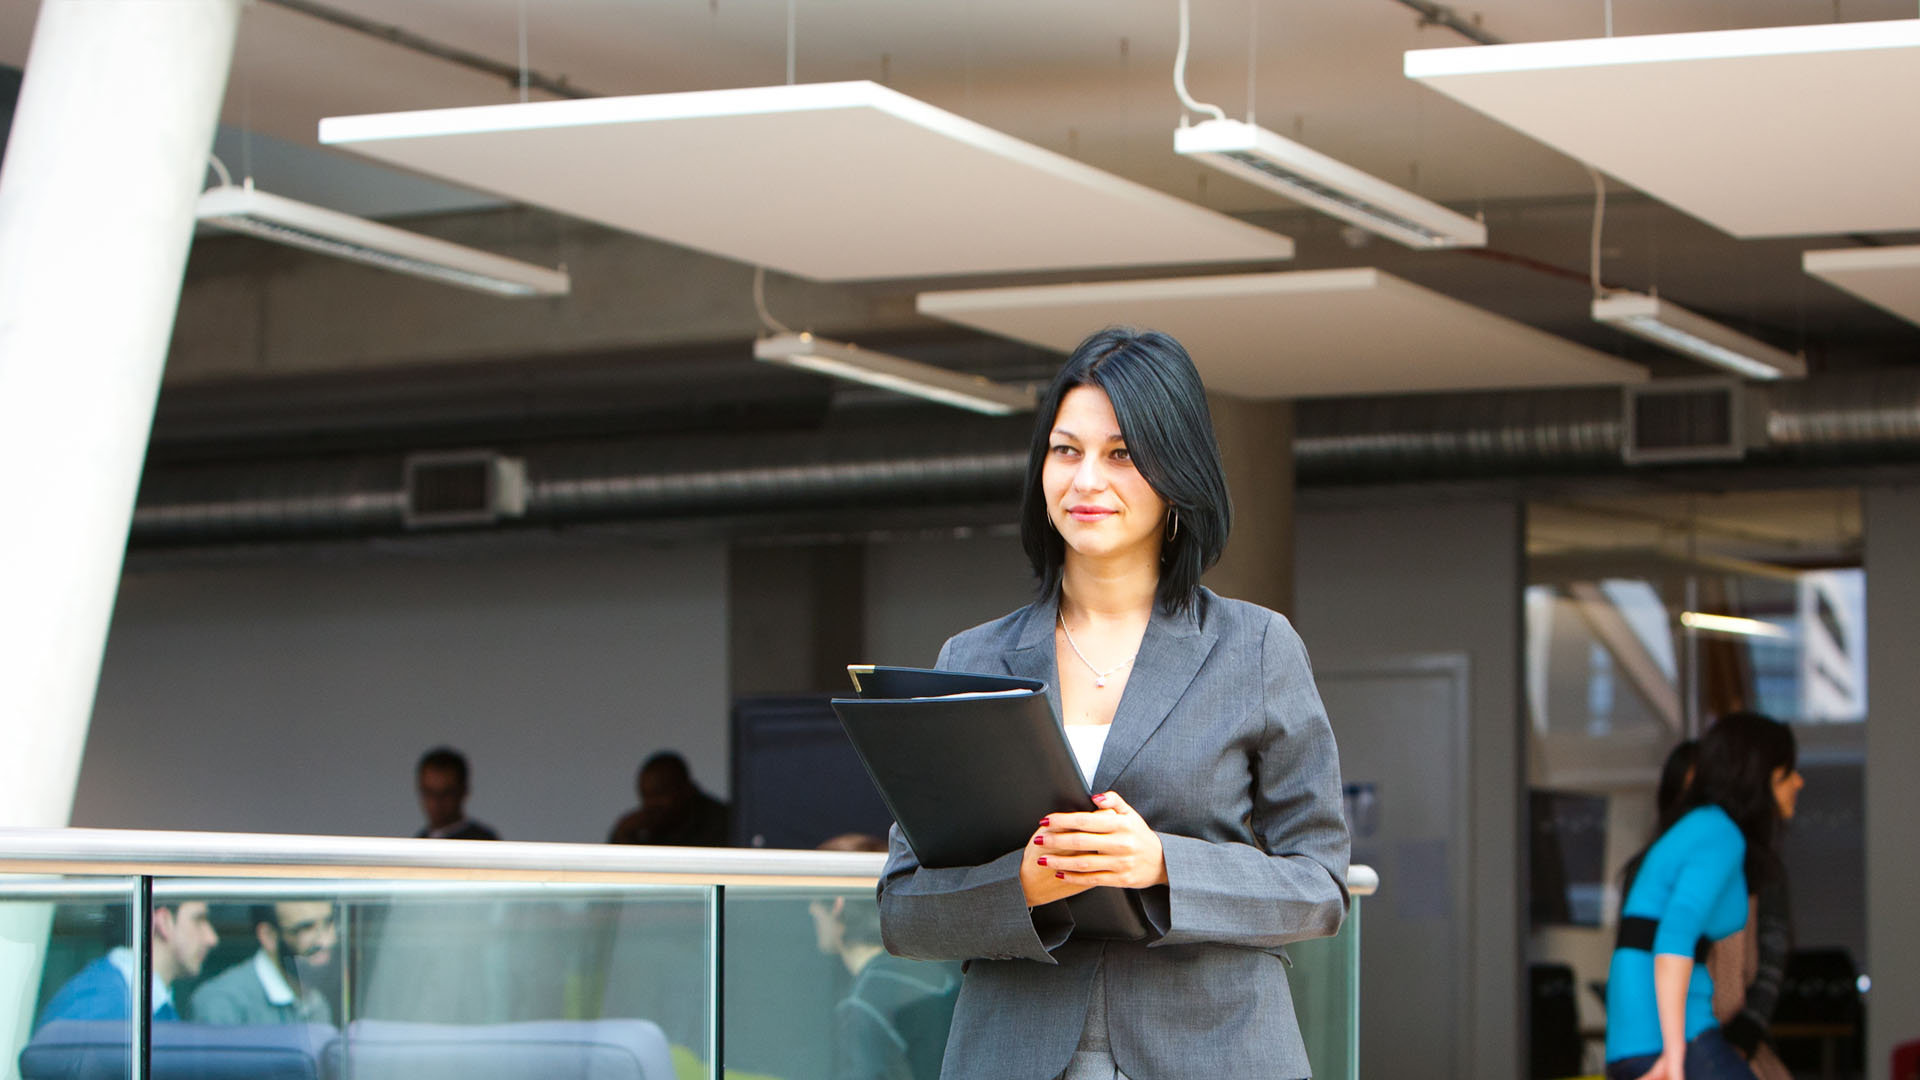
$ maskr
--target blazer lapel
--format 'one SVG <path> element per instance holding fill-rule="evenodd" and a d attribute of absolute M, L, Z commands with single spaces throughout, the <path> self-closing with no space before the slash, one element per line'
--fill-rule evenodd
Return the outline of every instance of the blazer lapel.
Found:
<path fill-rule="evenodd" d="M 1058 597 L 1051 601 L 1040 601 L 1029 606 L 1026 620 L 1017 644 L 1002 656 L 1008 673 L 1020 677 L 1043 681 L 1046 685 L 1046 694 L 1057 725 L 1061 723 L 1062 709 L 1056 669 L 1053 627 L 1058 615 Z"/>
<path fill-rule="evenodd" d="M 1201 629 L 1193 606 L 1183 615 L 1169 616 L 1156 604 L 1120 702 L 1090 790 L 1097 792 L 1107 790 L 1166 719 L 1197 674 L 1213 648 L 1218 636 L 1216 628 Z M 1055 698 L 1056 718 L 1059 706 Z"/>

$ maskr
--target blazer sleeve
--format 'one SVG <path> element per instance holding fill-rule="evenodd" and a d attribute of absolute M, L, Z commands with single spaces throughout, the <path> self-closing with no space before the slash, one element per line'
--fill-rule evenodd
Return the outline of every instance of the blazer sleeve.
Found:
<path fill-rule="evenodd" d="M 1057 964 L 1049 952 L 1066 941 L 1073 927 L 1063 902 L 1029 910 L 1018 876 L 1025 850 L 1015 849 L 986 864 L 970 867 L 928 868 L 920 865 L 896 824 L 889 832 L 889 855 L 877 887 L 883 945 L 894 955 L 918 960 L 941 961 L 1021 958 Z M 941 650 L 935 667 L 947 668 L 952 648 L 951 639 Z"/>
<path fill-rule="evenodd" d="M 1253 778 L 1251 829 L 1257 843 L 1221 843 L 1161 832 L 1168 886 L 1146 891 L 1147 913 L 1162 935 L 1154 945 L 1218 943 L 1263 949 L 1337 933 L 1349 902 L 1345 882 L 1350 855 L 1337 750 L 1302 641 L 1285 618 L 1274 614 L 1267 624 L 1261 651 L 1262 727 Z"/>

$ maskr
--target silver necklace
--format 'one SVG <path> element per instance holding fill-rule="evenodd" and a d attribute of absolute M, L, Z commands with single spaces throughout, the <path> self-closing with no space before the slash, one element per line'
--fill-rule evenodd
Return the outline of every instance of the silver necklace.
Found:
<path fill-rule="evenodd" d="M 1058 616 L 1060 626 L 1069 646 L 1075 654 L 1094 676 L 1096 688 L 1105 688 L 1109 677 L 1131 663 L 1137 656 L 1137 650 L 1124 660 L 1103 672 L 1098 669 L 1077 646 L 1064 620 L 1064 614 Z"/>

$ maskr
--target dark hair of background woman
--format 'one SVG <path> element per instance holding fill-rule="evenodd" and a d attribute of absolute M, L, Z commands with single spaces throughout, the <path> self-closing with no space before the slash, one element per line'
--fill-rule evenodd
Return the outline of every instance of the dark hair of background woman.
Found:
<path fill-rule="evenodd" d="M 1021 512 L 1022 541 L 1045 599 L 1058 595 L 1066 548 L 1050 517 L 1041 479 L 1058 410 L 1066 392 L 1080 385 L 1095 386 L 1107 394 L 1136 469 L 1178 517 L 1177 532 L 1163 545 L 1157 599 L 1168 615 L 1184 612 L 1193 602 L 1201 575 L 1220 559 L 1230 530 L 1232 510 L 1202 381 L 1186 350 L 1168 334 L 1117 327 L 1096 332 L 1078 346 L 1039 401 Z"/>
<path fill-rule="evenodd" d="M 1698 752 L 1698 744 L 1693 740 L 1683 740 L 1672 749 L 1663 767 L 1657 790 L 1656 807 L 1661 814 L 1678 805 L 1678 801 L 1685 792 L 1688 779 L 1694 767 Z"/>
<path fill-rule="evenodd" d="M 1782 767 L 1791 772 L 1796 766 L 1795 740 L 1788 726 L 1758 713 L 1740 712 L 1720 717 L 1698 741 L 1693 763 L 1693 777 L 1678 798 L 1662 802 L 1654 842 L 1691 810 L 1713 804 L 1724 810 L 1739 828 L 1746 840 L 1745 873 L 1749 892 L 1774 879 L 1782 872 L 1779 856 L 1780 815 L 1772 784 L 1773 773 Z M 1623 869 L 1623 882 L 1628 889 L 1647 850 L 1653 845 L 1651 841 Z"/>

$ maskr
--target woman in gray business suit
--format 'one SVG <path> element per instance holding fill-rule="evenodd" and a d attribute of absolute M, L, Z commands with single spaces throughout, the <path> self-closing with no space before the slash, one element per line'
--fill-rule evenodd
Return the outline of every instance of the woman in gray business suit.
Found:
<path fill-rule="evenodd" d="M 884 943 L 896 955 L 968 962 L 942 1069 L 944 1080 L 1161 1080 L 1205 1076 L 1296 1078 L 1311 1075 L 1288 991 L 1286 943 L 1336 933 L 1344 916 L 1349 848 L 1334 741 L 1300 640 L 1283 615 L 1219 596 L 1197 583 L 1225 547 L 1231 510 L 1201 380 L 1183 347 L 1166 335 L 1110 328 L 1077 348 L 1040 403 L 1022 511 L 1023 542 L 1041 586 L 1035 603 L 948 640 L 938 667 L 1044 679 L 1100 810 L 1049 814 L 1024 846 L 980 867 L 921 867 L 895 828 L 879 892 Z M 1140 943 L 1078 937 L 1064 899 L 1097 885 L 1139 889 L 1155 935 Z"/>

